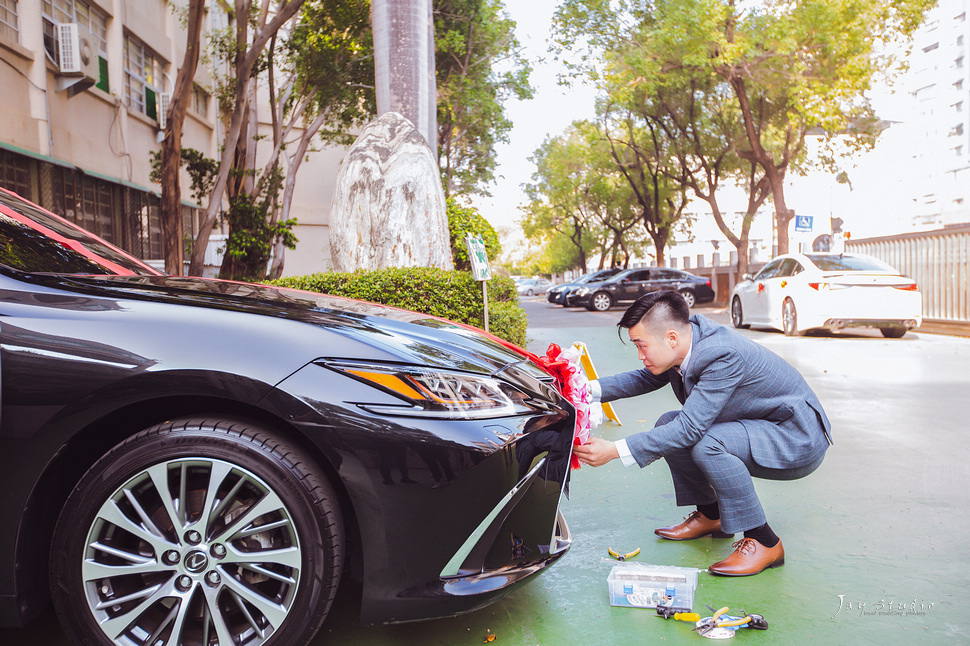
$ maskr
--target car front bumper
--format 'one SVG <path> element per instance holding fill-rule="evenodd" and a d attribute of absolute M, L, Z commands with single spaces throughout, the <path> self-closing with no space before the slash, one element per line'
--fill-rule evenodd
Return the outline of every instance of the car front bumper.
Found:
<path fill-rule="evenodd" d="M 303 370 L 284 382 L 276 394 L 303 434 L 319 447 L 346 493 L 345 510 L 353 539 L 362 584 L 361 622 L 365 624 L 405 622 L 457 615 L 490 603 L 560 559 L 571 544 L 570 532 L 558 509 L 568 480 L 576 411 L 550 384 L 543 387 L 547 410 L 533 414 L 491 419 L 436 419 L 378 416 L 348 402 L 363 401 L 370 395 L 349 381 L 331 382 L 327 399 L 305 395 L 317 388 L 311 371 Z"/>

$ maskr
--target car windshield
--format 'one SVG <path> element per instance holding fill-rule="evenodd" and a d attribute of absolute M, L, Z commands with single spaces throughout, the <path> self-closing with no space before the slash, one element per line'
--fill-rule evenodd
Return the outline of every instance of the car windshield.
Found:
<path fill-rule="evenodd" d="M 93 235 L 50 213 L 8 192 L 0 191 L 0 263 L 22 272 L 91 275 L 159 275 L 157 271 Z"/>
<path fill-rule="evenodd" d="M 806 255 L 816 267 L 823 271 L 886 271 L 892 269 L 876 259 L 861 256 L 843 255 Z"/>

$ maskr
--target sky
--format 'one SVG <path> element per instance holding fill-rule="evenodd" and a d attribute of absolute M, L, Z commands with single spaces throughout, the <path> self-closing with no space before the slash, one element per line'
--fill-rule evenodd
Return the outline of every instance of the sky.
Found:
<path fill-rule="evenodd" d="M 510 100 L 505 104 L 506 114 L 513 124 L 508 143 L 496 146 L 498 164 L 495 184 L 490 187 L 493 197 L 476 199 L 475 204 L 486 219 L 497 229 L 515 226 L 522 214 L 517 207 L 527 201 L 521 185 L 530 181 L 535 166 L 527 160 L 549 135 L 562 134 L 572 121 L 593 116 L 595 92 L 589 86 L 565 87 L 559 85 L 557 76 L 561 68 L 548 51 L 548 40 L 551 22 L 558 0 L 505 0 L 506 11 L 517 24 L 516 35 L 524 49 L 523 56 L 534 64 L 530 82 L 535 91 L 533 100 Z"/>

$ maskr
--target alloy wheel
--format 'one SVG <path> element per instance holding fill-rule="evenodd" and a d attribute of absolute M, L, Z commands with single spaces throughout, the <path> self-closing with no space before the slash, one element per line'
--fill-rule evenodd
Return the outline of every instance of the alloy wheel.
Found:
<path fill-rule="evenodd" d="M 612 299 L 610 295 L 606 293 L 601 292 L 593 295 L 591 302 L 593 309 L 601 312 L 609 310 L 612 305 Z"/>
<path fill-rule="evenodd" d="M 82 576 L 87 605 L 105 634 L 117 643 L 153 644 L 161 632 L 198 633 L 200 644 L 208 644 L 213 635 L 220 643 L 263 644 L 288 614 L 300 582 L 302 551 L 289 509 L 260 477 L 248 470 L 223 461 L 198 458 L 167 461 L 142 471 L 114 492 L 97 513 L 86 540 Z"/>
<path fill-rule="evenodd" d="M 794 302 L 789 298 L 784 301 L 782 315 L 783 331 L 786 336 L 800 336 L 797 319 L 797 311 Z"/>

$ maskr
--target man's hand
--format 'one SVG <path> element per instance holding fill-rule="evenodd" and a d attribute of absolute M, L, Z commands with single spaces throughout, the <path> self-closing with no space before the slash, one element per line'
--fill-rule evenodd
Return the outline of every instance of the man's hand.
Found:
<path fill-rule="evenodd" d="M 598 437 L 591 436 L 587 444 L 580 446 L 574 446 L 573 451 L 574 453 L 582 463 L 595 467 L 605 464 L 614 459 L 620 458 L 614 443 Z"/>

